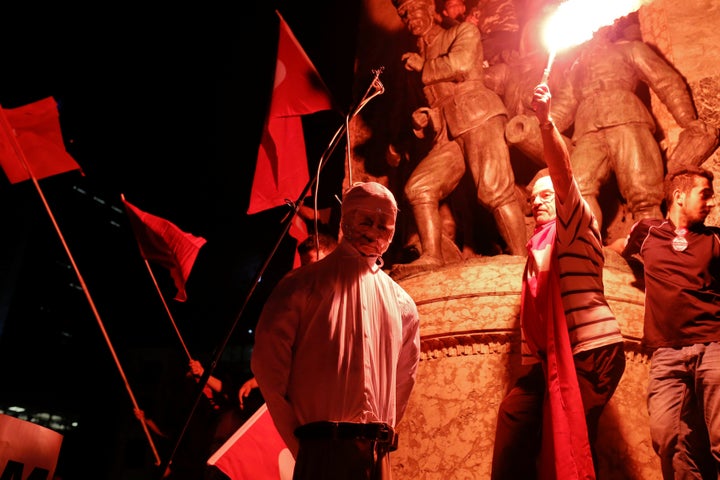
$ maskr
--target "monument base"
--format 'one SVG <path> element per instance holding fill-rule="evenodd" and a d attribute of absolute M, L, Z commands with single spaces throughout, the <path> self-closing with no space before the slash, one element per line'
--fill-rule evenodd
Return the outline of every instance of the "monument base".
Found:
<path fill-rule="evenodd" d="M 472 259 L 405 278 L 399 282 L 414 299 L 420 312 L 422 350 L 416 385 L 404 417 L 397 427 L 400 437 L 399 449 L 391 455 L 394 480 L 489 479 L 490 475 L 497 410 L 505 393 L 525 367 L 520 365 L 519 306 L 524 257 L 500 255 Z M 601 417 L 598 447 L 600 478 L 649 480 L 661 478 L 659 461 L 652 449 L 646 407 L 646 389 L 648 377 L 648 357 L 641 347 L 644 293 L 634 285 L 635 278 L 631 270 L 617 254 L 606 249 L 607 262 L 604 272 L 606 296 L 618 319 L 625 339 L 627 366 L 617 390 Z"/>

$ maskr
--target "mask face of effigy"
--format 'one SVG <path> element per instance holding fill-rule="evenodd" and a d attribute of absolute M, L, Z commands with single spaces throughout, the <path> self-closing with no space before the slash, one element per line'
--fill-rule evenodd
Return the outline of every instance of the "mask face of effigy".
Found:
<path fill-rule="evenodd" d="M 381 256 L 388 249 L 393 237 L 395 230 L 395 216 L 379 208 L 373 209 L 359 208 L 355 208 L 345 216 L 343 224 L 343 232 L 346 239 L 362 254 L 368 256 Z"/>
<path fill-rule="evenodd" d="M 388 249 L 394 235 L 397 212 L 397 203 L 392 193 L 384 186 L 375 182 L 357 183 L 345 193 L 342 204 L 342 213 L 341 224 L 344 238 L 356 248 L 362 254 L 368 256 L 380 256 Z"/>

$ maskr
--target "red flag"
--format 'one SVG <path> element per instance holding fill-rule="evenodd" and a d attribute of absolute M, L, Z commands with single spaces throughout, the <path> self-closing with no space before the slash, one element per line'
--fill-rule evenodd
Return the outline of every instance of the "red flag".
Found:
<path fill-rule="evenodd" d="M 24 106 L 11 109 L 0 109 L 0 115 L 4 116 L 0 130 L 0 165 L 12 184 L 30 179 L 30 173 L 36 180 L 73 170 L 81 170 L 81 168 L 65 149 L 60 126 L 56 102 L 51 96 L 44 99 Z"/>
<path fill-rule="evenodd" d="M 249 207 L 247 213 L 251 214 L 285 204 L 286 199 L 295 201 L 309 181 L 309 176 L 301 116 L 332 108 L 330 95 L 319 74 L 282 17 L 278 14 L 280 21 L 277 61 L 271 103 L 266 125 L 261 140 L 254 177 Z"/>
<path fill-rule="evenodd" d="M 292 478 L 295 461 L 291 453 L 277 431 L 265 404 L 264 404 L 208 459 L 207 464 L 216 466 L 232 480 L 288 480 Z"/>
<path fill-rule="evenodd" d="M 298 245 L 308 237 L 309 235 L 306 224 L 303 218 L 299 215 L 294 215 L 289 231 L 290 236 L 296 239 Z M 298 268 L 301 264 L 300 256 L 297 250 L 297 246 L 296 246 L 294 258 L 293 269 Z"/>
<path fill-rule="evenodd" d="M 207 242 L 204 238 L 185 233 L 169 221 L 142 211 L 125 200 L 123 195 L 122 200 L 125 206 L 143 258 L 148 261 L 154 261 L 168 269 L 177 289 L 175 300 L 183 302 L 187 299 L 185 285 L 200 249 Z"/>

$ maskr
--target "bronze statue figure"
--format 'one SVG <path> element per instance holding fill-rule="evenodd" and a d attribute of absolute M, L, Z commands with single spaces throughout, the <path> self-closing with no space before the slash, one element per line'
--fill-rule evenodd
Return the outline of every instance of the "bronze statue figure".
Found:
<path fill-rule="evenodd" d="M 405 53 L 402 57 L 406 70 L 420 74 L 428 106 L 416 110 L 412 115 L 413 125 L 417 136 L 434 136 L 434 144 L 426 156 L 421 159 L 405 184 L 404 193 L 412 208 L 422 247 L 421 257 L 408 264 L 396 265 L 393 270 L 395 278 L 443 265 L 439 203 L 454 190 L 467 170 L 472 174 L 478 203 L 491 212 L 506 246 L 506 252 L 513 255 L 525 255 L 526 225 L 520 204 L 515 194 L 515 181 L 508 148 L 503 135 L 508 115 L 500 97 L 484 85 L 482 45 L 479 29 L 470 23 L 463 22 L 445 29 L 432 20 L 436 11 L 432 0 L 392 0 L 399 15 L 410 32 L 417 37 L 418 51 Z"/>
<path fill-rule="evenodd" d="M 674 68 L 636 35 L 625 37 L 625 32 L 634 27 L 623 18 L 595 33 L 594 37 L 582 47 L 561 88 L 556 89 L 553 99 L 552 119 L 562 132 L 573 126 L 571 161 L 583 196 L 587 200 L 601 225 L 603 217 L 598 198 L 601 189 L 614 175 L 617 182 L 618 190 L 636 221 L 646 218 L 662 218 L 661 203 L 663 199 L 662 182 L 665 170 L 661 150 L 654 136 L 656 125 L 654 118 L 636 91 L 643 82 L 656 93 L 685 133 L 684 137 L 697 140 L 698 136 L 705 142 L 688 141 L 682 151 L 675 154 L 675 163 L 698 162 L 699 157 L 707 156 L 712 150 L 702 146 L 706 143 L 716 144 L 717 130 L 699 120 L 686 81 Z M 514 141 L 521 142 L 540 135 L 536 125 L 528 117 L 520 116 L 509 121 L 508 131 L 515 134 Z"/>

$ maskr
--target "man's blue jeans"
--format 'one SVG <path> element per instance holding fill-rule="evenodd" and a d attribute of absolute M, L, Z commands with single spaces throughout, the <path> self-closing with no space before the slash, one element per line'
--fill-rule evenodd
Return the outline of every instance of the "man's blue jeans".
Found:
<path fill-rule="evenodd" d="M 675 348 L 667 347 L 658 348 L 652 355 L 647 398 L 651 437 L 655 452 L 660 456 L 663 479 L 720 479 L 720 343 L 712 342 Z"/>

